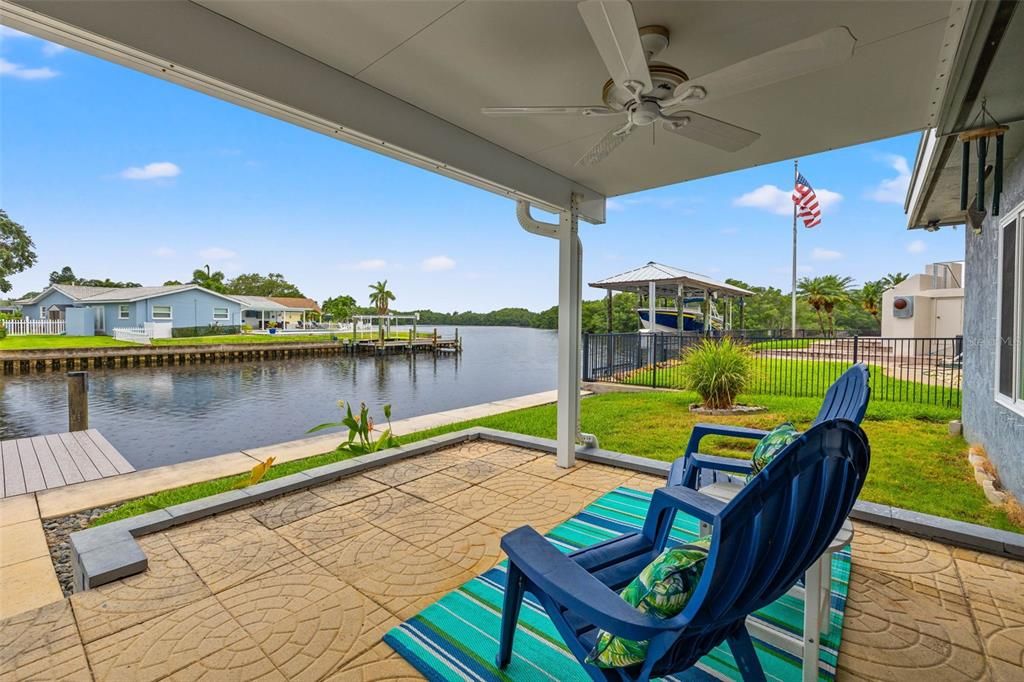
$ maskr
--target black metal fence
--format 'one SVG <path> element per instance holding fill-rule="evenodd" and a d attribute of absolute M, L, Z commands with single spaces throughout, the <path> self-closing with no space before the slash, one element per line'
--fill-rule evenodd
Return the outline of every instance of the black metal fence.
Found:
<path fill-rule="evenodd" d="M 804 397 L 823 396 L 828 387 L 853 363 L 868 363 L 871 373 L 872 399 L 902 401 L 958 407 L 961 400 L 962 352 L 964 338 L 889 338 L 860 336 L 780 338 L 745 334 L 732 335 L 751 349 L 755 359 L 755 374 L 746 393 Z M 704 341 L 706 337 L 695 334 L 612 333 L 608 334 L 585 334 L 583 338 L 583 379 L 587 381 L 667 388 L 683 388 L 682 360 L 688 350 Z"/>

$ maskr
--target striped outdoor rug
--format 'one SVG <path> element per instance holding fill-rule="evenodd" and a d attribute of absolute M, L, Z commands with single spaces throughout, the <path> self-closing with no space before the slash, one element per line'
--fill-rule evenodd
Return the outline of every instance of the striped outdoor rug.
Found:
<path fill-rule="evenodd" d="M 494 667 L 506 574 L 504 563 L 463 585 L 388 633 L 383 639 L 429 680 L 513 680 L 519 682 L 542 680 L 565 682 L 590 679 L 564 646 L 563 641 L 546 614 L 528 592 L 522 609 L 510 667 L 501 672 Z M 578 515 L 555 528 L 546 536 L 562 551 L 568 552 L 638 529 L 642 524 L 652 495 L 620 487 L 589 505 Z M 848 587 L 850 556 L 848 548 L 833 556 L 829 633 L 822 637 L 819 679 L 833 680 Z M 728 647 L 723 644 L 704 657 L 694 669 L 666 680 L 740 679 Z M 802 631 L 803 605 L 801 599 L 785 596 L 753 616 L 771 626 L 800 636 Z M 756 647 L 768 679 L 800 680 L 803 661 L 754 637 Z M 680 542 L 696 538 L 699 524 L 695 518 L 679 514 L 672 536 Z"/>

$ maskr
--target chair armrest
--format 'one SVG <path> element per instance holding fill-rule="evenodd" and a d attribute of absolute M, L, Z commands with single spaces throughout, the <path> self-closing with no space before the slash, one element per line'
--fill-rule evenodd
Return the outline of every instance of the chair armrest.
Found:
<path fill-rule="evenodd" d="M 755 439 L 761 439 L 770 432 L 764 430 L 730 425 L 703 423 L 698 423 L 693 427 L 685 454 L 688 455 L 698 452 L 700 443 L 703 437 L 710 435 Z"/>
<path fill-rule="evenodd" d="M 689 456 L 687 461 L 697 468 L 702 469 L 708 469 L 730 473 L 747 474 L 752 473 L 753 467 L 751 460 L 702 454 L 703 453 L 694 453 Z"/>
<path fill-rule="evenodd" d="M 702 521 L 712 523 L 721 511 L 726 507 L 727 503 L 688 488 L 676 486 L 670 486 L 656 490 L 653 495 L 651 508 L 672 508 L 678 511 L 682 511 L 697 518 Z"/>
<path fill-rule="evenodd" d="M 641 612 L 627 603 L 615 592 L 602 583 L 576 562 L 558 550 L 532 528 L 525 526 L 507 533 L 501 540 L 501 546 L 512 562 L 541 593 L 596 626 L 613 634 L 637 640 L 649 639 L 662 632 L 678 629 L 682 623 L 678 618 L 662 619 Z"/>

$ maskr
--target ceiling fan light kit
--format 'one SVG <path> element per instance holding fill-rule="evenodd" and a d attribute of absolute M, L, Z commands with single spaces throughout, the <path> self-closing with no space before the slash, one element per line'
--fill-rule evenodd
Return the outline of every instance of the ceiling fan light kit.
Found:
<path fill-rule="evenodd" d="M 653 60 L 670 45 L 670 33 L 666 27 L 658 25 L 638 26 L 629 0 L 582 0 L 577 6 L 582 19 L 610 76 L 601 91 L 603 106 L 553 106 L 485 107 L 480 112 L 492 116 L 549 115 L 626 116 L 626 123 L 614 128 L 575 163 L 579 166 L 595 165 L 605 158 L 636 129 L 660 122 L 664 130 L 728 152 L 736 152 L 759 139 L 759 133 L 696 112 L 678 110 L 683 104 L 694 108 L 710 98 L 723 98 L 797 77 L 840 64 L 852 56 L 855 39 L 845 27 L 837 27 L 741 61 L 691 81 L 686 72 L 673 65 Z"/>

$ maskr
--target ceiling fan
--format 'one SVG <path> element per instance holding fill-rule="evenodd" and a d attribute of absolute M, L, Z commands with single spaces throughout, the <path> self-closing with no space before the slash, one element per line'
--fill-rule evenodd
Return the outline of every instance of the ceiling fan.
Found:
<path fill-rule="evenodd" d="M 580 115 L 588 117 L 625 116 L 626 122 L 616 126 L 575 163 L 578 167 L 599 163 L 637 129 L 660 121 L 666 131 L 730 152 L 738 151 L 757 140 L 761 134 L 690 110 L 705 102 L 790 79 L 840 64 L 852 55 L 855 40 L 846 27 L 836 27 L 744 60 L 692 80 L 685 72 L 672 65 L 652 60 L 669 45 L 669 29 L 657 25 L 638 27 L 631 3 L 627 0 L 584 0 L 578 3 L 578 10 L 611 76 L 602 89 L 603 104 L 591 106 L 546 106 L 484 107 L 481 112 L 489 116 Z"/>

